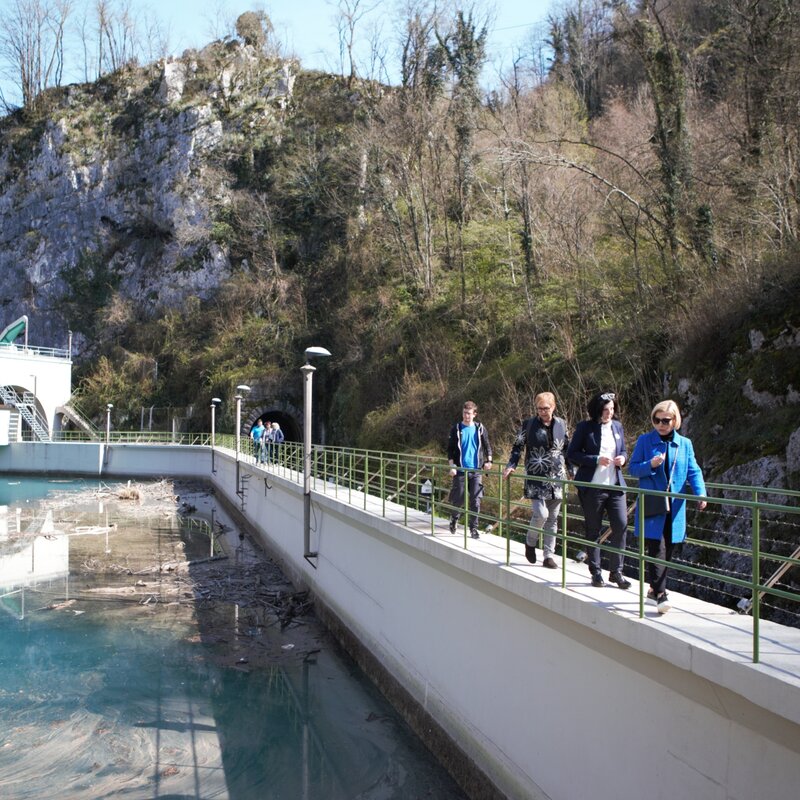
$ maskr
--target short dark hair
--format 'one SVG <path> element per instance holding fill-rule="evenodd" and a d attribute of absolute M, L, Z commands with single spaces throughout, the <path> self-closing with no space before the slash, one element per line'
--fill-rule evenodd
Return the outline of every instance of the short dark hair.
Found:
<path fill-rule="evenodd" d="M 596 422 L 600 419 L 603 409 L 609 401 L 614 402 L 614 413 L 613 418 L 618 418 L 618 410 L 619 410 L 617 398 L 615 394 L 611 392 L 601 392 L 592 397 L 587 406 L 587 412 L 592 421 Z"/>

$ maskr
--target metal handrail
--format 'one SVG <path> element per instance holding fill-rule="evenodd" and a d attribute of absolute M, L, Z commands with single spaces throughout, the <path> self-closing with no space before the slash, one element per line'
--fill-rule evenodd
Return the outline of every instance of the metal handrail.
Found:
<path fill-rule="evenodd" d="M 457 510 L 446 501 L 446 493 L 449 489 L 449 464 L 443 458 L 349 448 L 315 447 L 315 477 L 322 479 L 322 493 L 357 490 L 361 496 L 355 499 L 367 508 L 367 492 L 361 493 L 365 486 L 381 501 L 380 515 L 386 516 L 386 503 L 390 502 L 404 506 L 406 524 L 408 509 L 430 510 L 432 535 L 436 534 L 435 520 Z M 719 581 L 751 592 L 744 609 L 741 602 L 738 610 L 753 613 L 753 662 L 759 662 L 759 630 L 762 599 L 767 596 L 800 604 L 800 593 L 776 587 L 771 578 L 763 582 L 760 575 L 761 560 L 777 563 L 781 572 L 800 564 L 797 554 L 786 556 L 761 550 L 760 529 L 764 512 L 793 517 L 800 514 L 800 506 L 759 500 L 759 495 L 782 496 L 796 502 L 800 493 L 795 490 L 707 483 L 707 492 L 721 491 L 750 495 L 750 499 L 727 496 L 708 496 L 700 499 L 695 495 L 676 492 L 661 492 L 630 485 L 624 491 L 636 497 L 649 494 L 694 502 L 704 498 L 711 507 L 749 511 L 751 515 L 751 548 L 737 547 L 690 537 L 686 540 L 691 544 L 751 557 L 751 574 L 746 577 L 724 575 L 702 567 L 673 561 L 669 563 L 647 555 L 644 549 L 644 537 L 638 537 L 638 551 L 625 550 L 626 556 L 637 559 L 640 576 L 645 574 L 646 564 L 668 565 L 673 572 Z M 567 501 L 572 490 L 581 487 L 592 487 L 591 483 L 514 474 L 507 481 L 501 478 L 502 467 L 497 466 L 485 475 L 484 484 L 487 488 L 479 517 L 481 525 L 506 539 L 506 564 L 510 564 L 510 542 L 512 538 L 524 536 L 529 527 L 529 501 L 511 499 L 522 496 L 521 486 L 528 480 L 560 484 L 565 497 L 559 535 L 563 557 L 561 583 L 566 586 L 566 562 L 570 548 L 599 545 L 568 531 L 568 522 L 582 520 L 582 516 L 570 514 Z M 426 479 L 432 479 L 433 495 L 424 496 L 420 489 Z M 644 617 L 644 581 L 640 581 L 639 616 Z M 463 548 L 469 547 L 465 514 Z M 600 550 L 613 551 L 613 547 L 600 542 Z M 341 463 L 350 463 L 350 470 L 342 473 Z M 515 518 L 515 511 L 523 509 L 522 519 Z M 462 513 L 467 511 L 467 497 L 464 508 L 456 509 Z M 641 513 L 636 502 L 634 514 Z"/>
<path fill-rule="evenodd" d="M 374 511 L 377 499 L 381 516 L 399 506 L 407 525 L 411 510 L 430 515 L 430 535 L 437 535 L 436 521 L 457 510 L 447 502 L 450 465 L 443 457 L 314 445 L 311 462 L 313 490 Z M 668 562 L 671 571 L 723 583 L 750 591 L 749 601 L 738 610 L 753 613 L 753 662 L 759 662 L 759 629 L 763 597 L 778 598 L 800 605 L 800 593 L 777 587 L 773 578 L 761 580 L 761 560 L 776 563 L 781 573 L 800 565 L 800 554 L 782 555 L 761 549 L 761 530 L 764 513 L 794 519 L 800 512 L 800 490 L 707 483 L 709 508 L 737 509 L 750 514 L 751 547 L 723 544 L 688 535 L 687 544 L 750 558 L 751 570 L 743 578 L 676 561 Z M 592 542 L 568 530 L 570 523 L 582 523 L 584 517 L 569 512 L 571 493 L 577 487 L 590 487 L 592 483 L 515 474 L 504 480 L 499 465 L 484 474 L 485 492 L 479 517 L 481 528 L 505 538 L 505 564 L 510 564 L 512 539 L 523 537 L 529 528 L 530 507 L 521 488 L 529 480 L 560 484 L 564 493 L 558 538 L 562 555 L 561 586 L 565 588 L 568 553 L 587 546 L 599 546 L 602 551 L 615 551 L 609 544 Z M 109 444 L 145 444 L 210 445 L 210 435 L 202 433 L 135 432 L 111 431 Z M 303 462 L 302 444 L 287 441 L 273 448 L 267 469 L 295 481 L 302 480 Z M 629 485 L 624 490 L 635 498 L 648 494 L 693 502 L 702 499 L 690 494 L 657 491 Z M 644 537 L 639 536 L 637 550 L 625 549 L 625 555 L 637 561 L 640 575 L 644 576 L 646 564 L 667 564 L 644 553 Z M 240 436 L 240 460 L 256 466 L 256 456 L 249 436 Z M 215 434 L 216 447 L 235 452 L 235 434 Z M 62 441 L 92 441 L 81 431 L 58 433 Z M 786 496 L 788 503 L 763 502 L 760 496 Z M 640 581 L 639 616 L 644 617 L 644 581 Z M 470 543 L 465 520 L 463 546 L 466 550 Z M 750 497 L 731 497 L 731 492 Z M 637 502 L 633 514 L 641 513 Z M 633 485 L 637 481 L 625 476 Z"/>
<path fill-rule="evenodd" d="M 54 441 L 71 443 L 114 444 L 169 444 L 189 446 L 199 445 L 206 446 L 210 444 L 210 433 L 173 432 L 169 431 L 112 431 L 106 436 L 105 432 L 100 431 L 94 436 L 84 430 L 62 430 L 54 433 Z M 217 434 L 218 443 L 221 437 Z M 99 443 L 97 435 L 101 436 Z"/>
<path fill-rule="evenodd" d="M 66 348 L 59 348 L 27 346 L 22 346 L 11 343 L 0 343 L 0 354 L 8 354 L 25 357 L 30 356 L 41 356 L 53 358 L 71 359 L 70 351 Z"/>

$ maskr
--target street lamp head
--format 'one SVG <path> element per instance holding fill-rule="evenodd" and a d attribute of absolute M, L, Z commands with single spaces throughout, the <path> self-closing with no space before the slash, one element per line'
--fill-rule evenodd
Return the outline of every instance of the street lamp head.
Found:
<path fill-rule="evenodd" d="M 318 357 L 329 357 L 332 355 L 326 348 L 317 346 L 313 346 L 305 349 L 304 353 L 307 363 L 311 358 Z"/>
<path fill-rule="evenodd" d="M 222 401 L 221 399 L 217 397 L 213 397 L 211 400 L 212 405 L 216 404 L 220 404 Z"/>
<path fill-rule="evenodd" d="M 241 384 L 236 386 L 236 389 L 238 393 L 248 392 L 251 391 L 251 387 L 247 385 Z"/>
<path fill-rule="evenodd" d="M 112 403 L 108 403 L 107 406 L 107 410 L 109 410 L 109 411 L 113 408 L 113 404 Z"/>

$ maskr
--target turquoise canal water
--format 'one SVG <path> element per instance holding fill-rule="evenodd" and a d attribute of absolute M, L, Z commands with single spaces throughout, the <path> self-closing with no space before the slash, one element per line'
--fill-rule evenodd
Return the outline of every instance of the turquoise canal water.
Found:
<path fill-rule="evenodd" d="M 148 573 L 146 565 L 157 557 L 161 564 L 184 551 L 189 558 L 215 551 L 161 509 L 129 511 L 106 492 L 100 502 L 93 495 L 98 483 L 56 483 L 0 478 L 0 666 L 0 797 L 9 800 L 36 798 L 231 798 L 235 800 L 334 800 L 453 799 L 465 796 L 374 687 L 311 616 L 300 627 L 283 631 L 232 603 L 197 604 L 185 601 L 193 587 L 186 577 Z M 205 581 L 200 593 L 211 591 L 223 578 Z"/>

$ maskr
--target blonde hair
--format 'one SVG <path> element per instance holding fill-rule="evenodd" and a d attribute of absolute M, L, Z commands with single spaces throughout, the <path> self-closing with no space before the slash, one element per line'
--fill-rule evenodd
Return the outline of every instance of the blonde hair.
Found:
<path fill-rule="evenodd" d="M 653 417 L 660 413 L 672 415 L 674 422 L 674 429 L 676 430 L 680 428 L 682 423 L 682 418 L 680 410 L 677 404 L 672 400 L 665 400 L 656 404 L 651 411 L 651 422 Z"/>
<path fill-rule="evenodd" d="M 555 410 L 556 402 L 555 395 L 551 392 L 541 392 L 535 396 L 534 401 L 534 406 L 538 406 L 539 402 L 542 401 L 548 402 Z"/>

